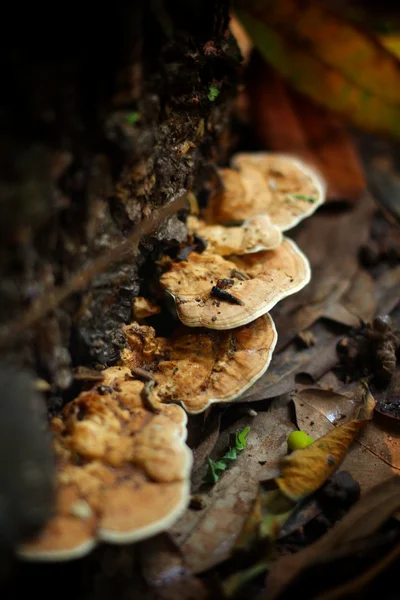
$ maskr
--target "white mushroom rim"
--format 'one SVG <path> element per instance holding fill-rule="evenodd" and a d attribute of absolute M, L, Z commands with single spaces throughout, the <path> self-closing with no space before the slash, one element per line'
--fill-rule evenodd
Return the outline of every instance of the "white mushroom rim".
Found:
<path fill-rule="evenodd" d="M 202 413 L 213 404 L 223 404 L 232 402 L 239 399 L 248 389 L 252 387 L 254 383 L 260 379 L 265 373 L 269 367 L 278 339 L 278 335 L 275 324 L 270 314 L 266 313 L 263 317 L 268 319 L 270 325 L 273 332 L 273 340 L 269 348 L 267 359 L 262 369 L 255 375 L 238 391 L 226 398 L 210 398 L 207 404 L 199 410 L 188 409 L 188 408 L 184 401 L 179 402 L 191 416 Z"/>
<path fill-rule="evenodd" d="M 236 328 L 251 322 L 265 314 L 270 312 L 272 308 L 285 298 L 290 296 L 302 290 L 311 281 L 311 268 L 309 260 L 294 241 L 284 235 L 283 242 L 291 246 L 293 250 L 301 261 L 304 272 L 304 277 L 295 285 L 291 285 L 279 294 L 276 294 L 270 301 L 263 304 L 256 310 L 247 314 L 243 314 L 240 319 L 232 323 L 228 323 L 210 318 L 206 320 L 199 319 L 195 321 L 185 318 L 180 308 L 187 304 L 187 300 L 180 301 L 180 297 L 173 293 L 166 287 L 165 291 L 174 301 L 178 318 L 188 327 L 205 327 L 209 329 L 222 330 Z M 246 255 L 248 256 L 256 256 L 256 254 Z M 238 257 L 244 259 L 246 256 Z M 273 250 L 266 252 L 274 252 Z"/>
<path fill-rule="evenodd" d="M 15 549 L 15 553 L 18 558 L 32 562 L 63 562 L 82 558 L 88 554 L 100 543 L 104 542 L 114 545 L 122 545 L 134 543 L 153 536 L 171 527 L 184 512 L 189 504 L 190 496 L 190 474 L 192 469 L 193 459 L 193 453 L 185 443 L 187 438 L 187 413 L 180 407 L 179 409 L 182 413 L 182 419 L 180 428 L 176 430 L 175 437 L 180 446 L 180 450 L 184 457 L 184 462 L 182 468 L 182 480 L 178 482 L 179 486 L 179 498 L 168 512 L 157 519 L 144 525 L 123 531 L 99 526 L 94 527 L 92 535 L 88 535 L 87 539 L 69 547 L 59 548 L 53 550 L 46 548 L 34 547 L 34 542 L 23 544 Z M 70 510 L 71 514 L 78 518 L 79 511 Z M 101 524 L 102 517 L 98 516 Z M 80 517 L 84 521 L 84 514 Z M 87 510 L 91 510 L 90 505 Z"/>

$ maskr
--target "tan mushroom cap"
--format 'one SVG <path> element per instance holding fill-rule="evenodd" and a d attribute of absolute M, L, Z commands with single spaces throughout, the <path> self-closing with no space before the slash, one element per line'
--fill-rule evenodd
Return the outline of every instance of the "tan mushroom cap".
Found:
<path fill-rule="evenodd" d="M 36 539 L 19 547 L 16 552 L 21 558 L 39 561 L 56 561 L 73 559 L 85 555 L 101 540 L 116 544 L 131 543 L 155 534 L 171 526 L 187 506 L 189 495 L 189 479 L 193 455 L 185 444 L 187 416 L 182 408 L 176 405 L 158 405 L 157 413 L 148 409 L 143 398 L 144 383 L 133 379 L 128 367 L 113 367 L 104 371 L 105 380 L 90 390 L 82 393 L 66 406 L 61 416 L 53 418 L 54 447 L 58 463 L 57 490 L 57 504 L 54 516 Z"/>
<path fill-rule="evenodd" d="M 250 167 L 242 172 L 231 168 L 224 168 L 218 169 L 218 173 L 221 183 L 222 189 L 215 189 L 211 195 L 207 207 L 203 210 L 204 217 L 207 223 L 216 223 L 229 224 L 239 223 L 258 215 L 264 214 L 268 214 L 266 208 L 270 201 L 270 195 L 265 185 L 265 181 L 263 175 L 256 169 Z"/>
<path fill-rule="evenodd" d="M 301 160 L 289 154 L 277 153 L 260 152 L 256 153 L 240 153 L 233 156 L 231 162 L 233 169 L 224 169 L 219 171 L 225 189 L 221 192 L 216 192 L 210 199 L 210 204 L 207 210 L 207 221 L 221 223 L 248 219 L 259 214 L 268 214 L 272 222 L 282 230 L 286 231 L 294 227 L 304 219 L 312 215 L 320 205 L 324 203 L 326 195 L 326 184 L 323 178 L 314 167 L 310 166 Z"/>
<path fill-rule="evenodd" d="M 139 296 L 133 300 L 132 306 L 134 318 L 137 320 L 141 320 L 160 313 L 161 311 L 161 307 L 153 303 L 145 297 Z"/>
<path fill-rule="evenodd" d="M 240 226 L 227 227 L 220 225 L 209 225 L 195 217 L 189 217 L 187 221 L 188 229 L 190 233 L 195 233 L 207 241 L 207 250 L 225 256 L 233 254 L 247 254 L 277 248 L 282 241 L 282 233 L 278 226 L 272 224 L 271 219 L 266 215 L 259 215 L 246 221 Z"/>
<path fill-rule="evenodd" d="M 292 240 L 284 238 L 282 244 L 275 250 L 261 252 L 240 257 L 232 257 L 228 260 L 216 255 L 205 252 L 201 254 L 195 253 L 190 254 L 187 262 L 173 263 L 160 279 L 161 286 L 174 298 L 178 317 L 188 327 L 203 327 L 222 330 L 241 326 L 268 312 L 282 299 L 299 291 L 310 282 L 311 272 L 308 260 Z M 229 284 L 217 297 L 215 287 L 221 286 L 221 281 Z M 233 297 L 232 301 L 221 298 L 227 294 Z"/>
<path fill-rule="evenodd" d="M 247 325 L 226 331 L 199 330 L 195 331 L 181 325 L 169 339 L 157 338 L 164 357 L 155 361 L 152 372 L 157 384 L 156 389 L 161 402 L 180 402 L 189 413 L 194 414 L 202 412 L 213 403 L 229 402 L 238 397 L 254 383 L 268 368 L 277 340 L 277 333 L 271 317 L 266 314 Z M 137 344 L 139 324 L 131 324 L 125 328 L 128 344 L 133 340 L 133 354 L 140 352 Z M 131 359 L 132 349 L 123 352 L 123 359 L 128 365 Z M 138 358 L 133 356 L 133 362 L 137 364 Z"/>

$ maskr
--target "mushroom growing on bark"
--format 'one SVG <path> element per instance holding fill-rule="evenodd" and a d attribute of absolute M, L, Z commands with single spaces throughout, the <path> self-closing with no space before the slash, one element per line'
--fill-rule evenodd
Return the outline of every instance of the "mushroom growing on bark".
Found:
<path fill-rule="evenodd" d="M 190 216 L 187 221 L 188 229 L 190 233 L 195 233 L 207 242 L 207 251 L 226 256 L 233 254 L 247 254 L 277 248 L 282 242 L 282 233 L 280 229 L 272 223 L 270 218 L 266 215 L 260 215 L 251 218 L 239 226 L 227 227 L 220 225 L 209 225 L 195 217 Z"/>
<path fill-rule="evenodd" d="M 317 170 L 295 157 L 287 154 L 259 152 L 257 153 L 240 153 L 233 156 L 231 162 L 233 168 L 220 169 L 219 174 L 222 184 L 222 190 L 217 188 L 210 198 L 209 204 L 204 213 L 207 223 L 228 223 L 244 221 L 258 215 L 268 215 L 273 223 L 284 232 L 294 227 L 304 219 L 312 215 L 325 200 L 326 192 L 326 183 Z"/>
<path fill-rule="evenodd" d="M 101 540 L 116 544 L 131 543 L 151 536 L 170 527 L 187 506 L 189 498 L 189 480 L 192 461 L 191 452 L 185 444 L 187 416 L 182 408 L 176 405 L 162 405 L 157 399 L 155 391 L 146 389 L 146 383 L 134 379 L 129 368 L 119 366 L 103 370 L 105 379 L 89 391 L 82 392 L 77 398 L 66 406 L 60 417 L 53 418 L 54 448 L 57 460 L 57 503 L 55 513 L 41 533 L 34 540 L 19 547 L 16 552 L 21 558 L 39 561 L 56 561 L 73 559 L 85 555 Z M 148 393 L 154 394 L 152 408 L 148 403 Z"/>
<path fill-rule="evenodd" d="M 169 339 L 155 337 L 155 331 L 151 328 L 134 323 L 124 328 L 129 346 L 122 352 L 122 363 L 128 366 L 146 364 L 141 358 L 146 341 L 152 338 L 157 349 L 154 353 L 153 363 L 146 363 L 156 384 L 157 395 L 161 402 L 180 402 L 189 414 L 201 413 L 212 403 L 229 402 L 238 397 L 254 383 L 268 368 L 277 340 L 277 333 L 271 317 L 266 314 L 247 325 L 226 331 L 194 330 L 180 325 Z"/>
<path fill-rule="evenodd" d="M 223 330 L 242 326 L 269 312 L 277 303 L 286 297 L 299 291 L 310 281 L 311 274 L 309 261 L 292 240 L 285 238 L 278 249 L 240 256 L 234 256 L 227 260 L 218 255 L 206 252 L 199 254 L 194 252 L 190 254 L 186 262 L 172 262 L 160 278 L 161 285 L 174 299 L 179 319 L 188 327 L 204 327 Z"/>

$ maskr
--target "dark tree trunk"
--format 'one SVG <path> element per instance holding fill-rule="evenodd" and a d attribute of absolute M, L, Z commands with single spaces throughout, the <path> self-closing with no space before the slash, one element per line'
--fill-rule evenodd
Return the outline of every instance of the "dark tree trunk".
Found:
<path fill-rule="evenodd" d="M 30 303 L 46 296 L 48 287 L 66 285 L 71 275 L 89 263 L 96 255 L 120 242 L 140 221 L 184 190 L 199 191 L 207 173 L 207 163 L 217 160 L 216 143 L 227 126 L 230 102 L 234 92 L 239 52 L 227 29 L 228 13 L 227 0 L 137 0 L 92 6 L 55 5 L 51 11 L 17 6 L 3 41 L 2 63 L 3 83 L 7 81 L 1 98 L 0 193 L 1 210 L 0 233 L 1 276 L 0 293 L 0 323 L 4 357 L 30 367 L 50 385 L 49 404 L 54 407 L 60 395 L 71 388 L 73 365 L 109 365 L 117 360 L 123 340 L 118 330 L 121 323 L 131 320 L 131 305 L 142 284 L 141 269 L 150 274 L 153 259 L 168 246 L 181 242 L 185 235 L 185 225 L 176 216 L 141 243 L 139 254 L 100 273 L 89 287 L 73 295 L 17 337 L 7 334 L 11 323 L 21 320 Z M 211 101 L 210 85 L 220 93 Z"/>
<path fill-rule="evenodd" d="M 119 326 L 132 319 L 132 301 L 148 284 L 156 258 L 185 240 L 184 211 L 171 216 L 155 233 L 141 240 L 138 252 L 98 273 L 87 287 L 70 294 L 63 302 L 15 334 L 15 325 L 22 325 L 30 306 L 48 299 L 50 290 L 68 285 L 72 275 L 87 267 L 95 257 L 122 242 L 131 231 L 157 209 L 164 206 L 182 192 L 200 192 L 214 162 L 221 160 L 240 58 L 239 51 L 228 29 L 228 0 L 132 0 L 128 2 L 117 1 L 111 4 L 14 5 L 3 16 L 1 67 L 3 88 L 0 100 L 0 353 L 0 386 L 11 377 L 1 377 L 11 363 L 43 381 L 50 413 L 56 411 L 79 390 L 72 373 L 75 366 L 107 366 L 117 362 L 124 341 Z M 99 563 L 88 557 L 89 580 L 83 588 L 81 566 L 67 565 L 56 568 L 14 564 L 1 597 L 19 597 L 21 586 L 40 584 L 40 597 L 64 597 L 63 585 L 69 598 L 85 597 L 84 589 L 92 590 L 88 596 L 109 597 L 114 593 L 94 583 Z M 9 450 L 0 423 L 0 458 L 12 472 L 23 472 Z M 24 480 L 14 485 L 13 494 L 24 494 Z M 0 481 L 0 501 L 10 494 Z M 6 398 L 14 396 L 11 388 Z"/>

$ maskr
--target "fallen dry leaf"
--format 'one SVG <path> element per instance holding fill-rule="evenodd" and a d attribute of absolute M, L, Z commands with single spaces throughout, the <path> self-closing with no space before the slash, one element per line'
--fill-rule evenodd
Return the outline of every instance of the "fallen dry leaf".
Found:
<path fill-rule="evenodd" d="M 338 426 L 317 440 L 305 449 L 297 450 L 288 456 L 284 457 L 279 463 L 280 475 L 275 481 L 282 492 L 291 499 L 297 501 L 315 492 L 337 468 L 342 463 L 350 445 L 361 430 L 372 417 L 375 401 L 369 391 L 365 390 L 363 406 L 358 417 L 350 420 Z"/>
<path fill-rule="evenodd" d="M 324 318 L 329 318 L 337 322 L 350 327 L 358 327 L 361 322 L 367 322 L 371 320 L 376 311 L 375 287 L 373 278 L 368 272 L 360 269 L 353 278 L 349 289 L 342 297 L 339 303 L 328 306 L 324 314 Z"/>
<path fill-rule="evenodd" d="M 350 289 L 354 278 L 359 271 L 359 248 L 368 241 L 371 220 L 374 209 L 373 201 L 369 196 L 365 196 L 360 203 L 351 210 L 337 213 L 319 212 L 302 224 L 293 236 L 311 263 L 312 277 L 310 283 L 296 295 L 279 303 L 271 312 L 279 332 L 279 337 L 276 352 L 283 348 L 301 331 L 308 328 L 318 319 L 329 313 L 329 307 L 341 302 L 342 298 Z"/>
<path fill-rule="evenodd" d="M 336 393 L 332 391 L 312 388 L 307 388 L 292 395 L 292 399 L 295 406 L 297 424 L 300 430 L 304 431 L 315 439 L 322 436 L 330 430 L 326 423 L 326 419 L 333 425 L 349 420 L 359 406 L 359 402 L 355 398 Z M 317 421 L 323 420 L 321 424 Z"/>
<path fill-rule="evenodd" d="M 386 314 L 390 314 L 395 309 L 399 302 L 400 294 L 400 264 L 399 266 L 384 272 L 381 276 L 377 278 L 375 286 L 375 294 L 377 305 L 379 309 L 379 314 L 385 315 Z M 398 326 L 400 328 L 400 318 Z"/>
<path fill-rule="evenodd" d="M 333 555 L 337 556 L 342 552 L 351 554 L 351 545 L 366 539 L 377 531 L 400 507 L 400 476 L 393 476 L 364 494 L 361 498 L 339 522 L 326 534 L 312 545 L 294 554 L 285 556 L 274 563 L 269 571 L 267 583 L 267 591 L 262 600 L 276 600 L 303 570 L 315 567 L 321 562 L 332 559 Z"/>
<path fill-rule="evenodd" d="M 326 108 L 343 116 L 361 129 L 387 134 L 396 138 L 400 137 L 400 71 L 398 59 L 381 44 L 378 38 L 366 33 L 330 10 L 326 4 L 319 3 L 315 0 L 306 0 L 300 4 L 290 0 L 277 3 L 270 0 L 240 0 L 236 15 L 266 61 L 273 65 L 295 88 Z"/>
<path fill-rule="evenodd" d="M 193 452 L 193 457 L 192 478 L 204 464 L 216 445 L 220 432 L 221 410 L 211 410 L 211 413 L 203 422 L 196 416 L 189 420 L 188 425 L 189 434 L 188 435 L 188 444 L 191 448 Z M 193 435 L 189 436 L 191 431 L 193 431 Z M 194 421 L 193 427 L 191 421 Z"/>
<path fill-rule="evenodd" d="M 173 600 L 177 598 L 184 600 L 205 600 L 208 596 L 207 591 L 203 583 L 189 572 L 185 566 L 183 558 L 171 539 L 165 534 L 154 537 L 144 542 L 140 546 L 139 557 L 142 575 L 149 589 L 155 593 L 155 600 Z"/>
<path fill-rule="evenodd" d="M 358 437 L 354 444 L 344 459 L 341 468 L 350 472 L 360 484 L 362 492 L 384 480 L 394 473 L 400 473 L 400 428 L 396 425 L 389 428 L 387 422 L 383 426 L 375 415 Z M 350 419 L 357 406 L 357 395 L 349 391 L 347 395 L 335 393 L 330 391 L 312 388 L 306 388 L 292 396 L 295 407 L 297 424 L 299 428 L 314 438 L 324 436 L 334 429 L 336 424 Z"/>
<path fill-rule="evenodd" d="M 340 118 L 312 102 L 309 98 L 294 91 L 284 80 L 282 76 L 262 59 L 257 52 L 252 55 L 247 71 L 247 88 L 249 117 L 256 133 L 263 147 L 278 151 L 293 153 L 314 166 L 321 172 L 328 184 L 327 201 L 357 201 L 366 189 L 364 173 L 355 147 L 349 134 Z"/>
<path fill-rule="evenodd" d="M 240 453 L 237 459 L 212 488 L 202 488 L 192 490 L 203 499 L 205 507 L 200 511 L 187 510 L 183 517 L 171 528 L 170 534 L 184 556 L 186 564 L 194 574 L 201 573 L 221 562 L 229 557 L 257 493 L 258 482 L 275 476 L 278 459 L 287 453 L 287 437 L 294 429 L 286 399 L 285 402 L 274 402 L 267 412 L 258 412 L 257 416 L 244 418 L 234 424 L 230 430 L 234 431 L 247 425 L 251 427 L 247 440 L 247 448 Z"/>
<path fill-rule="evenodd" d="M 293 342 L 280 352 L 274 355 L 268 370 L 244 395 L 238 398 L 237 402 L 250 402 L 268 399 L 294 391 L 296 384 L 296 376 L 304 374 L 316 381 L 338 363 L 338 358 L 336 348 L 338 341 L 343 337 L 319 320 L 312 328 L 312 332 L 316 340 L 316 344 L 308 348 L 299 349 L 297 343 Z"/>

